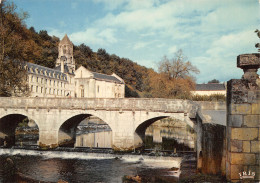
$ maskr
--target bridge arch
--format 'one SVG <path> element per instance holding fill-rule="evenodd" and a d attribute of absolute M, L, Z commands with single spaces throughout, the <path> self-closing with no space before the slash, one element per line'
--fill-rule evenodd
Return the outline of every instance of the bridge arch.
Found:
<path fill-rule="evenodd" d="M 16 142 L 15 136 L 16 136 L 15 132 L 18 125 L 20 123 L 27 118 L 29 119 L 29 123 L 31 119 L 36 125 L 39 131 L 39 126 L 36 120 L 35 120 L 29 115 L 25 113 L 8 113 L 0 116 L 0 145 L 11 146 L 15 145 L 15 140 Z M 38 141 L 39 139 L 39 132 L 38 134 Z"/>
<path fill-rule="evenodd" d="M 109 123 L 106 122 L 106 121 L 99 117 L 101 115 L 90 113 L 83 113 L 79 114 L 76 114 L 68 116 L 61 124 L 58 131 L 58 145 L 61 146 L 68 146 L 72 147 L 75 146 L 76 140 L 76 133 L 78 125 L 83 121 L 90 117 L 95 117 L 107 124 L 110 128 L 112 131 L 112 129 Z"/>
<path fill-rule="evenodd" d="M 175 113 L 176 114 L 172 113 L 174 114 L 164 115 L 166 114 L 162 115 L 158 114 L 153 117 L 139 123 L 135 129 L 134 134 L 134 141 L 135 147 L 139 147 L 143 146 L 143 144 L 145 140 L 145 133 L 147 128 L 154 123 L 159 120 L 164 119 L 170 117 L 170 118 L 179 120 L 184 122 L 188 125 L 195 130 L 194 128 L 195 126 L 195 121 L 191 120 L 189 117 L 184 115 L 185 114 Z"/>

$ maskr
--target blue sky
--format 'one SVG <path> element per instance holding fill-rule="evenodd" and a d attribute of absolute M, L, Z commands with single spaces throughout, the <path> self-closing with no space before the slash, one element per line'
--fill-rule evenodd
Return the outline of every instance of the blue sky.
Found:
<path fill-rule="evenodd" d="M 42 30 L 47 30 L 50 35 L 54 35 L 61 38 L 67 33 L 72 42 L 76 45 L 83 43 L 89 46 L 94 52 L 99 48 L 104 48 L 110 54 L 115 54 L 121 57 L 128 58 L 141 65 L 152 68 L 157 69 L 157 64 L 165 54 L 169 58 L 173 58 L 175 53 L 178 49 L 182 49 L 184 53 L 192 63 L 200 70 L 200 74 L 196 75 L 197 83 L 202 83 L 216 78 L 222 82 L 235 78 L 241 78 L 242 70 L 236 67 L 236 56 L 240 54 L 247 53 L 258 52 L 254 46 L 259 40 L 254 32 L 256 29 L 260 29 L 260 5 L 259 0 L 13 0 L 19 9 L 28 12 L 30 16 L 26 21 L 27 27 L 33 26 L 37 31 Z"/>

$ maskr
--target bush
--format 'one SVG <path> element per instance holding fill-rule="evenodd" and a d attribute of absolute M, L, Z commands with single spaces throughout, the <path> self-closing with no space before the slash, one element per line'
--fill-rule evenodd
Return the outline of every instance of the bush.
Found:
<path fill-rule="evenodd" d="M 214 94 L 210 95 L 193 95 L 191 98 L 191 100 L 196 101 L 226 101 L 226 96 L 222 94 Z"/>

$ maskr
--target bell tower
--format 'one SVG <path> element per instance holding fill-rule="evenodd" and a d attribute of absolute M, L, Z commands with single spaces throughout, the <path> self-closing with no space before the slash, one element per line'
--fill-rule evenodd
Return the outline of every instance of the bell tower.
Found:
<path fill-rule="evenodd" d="M 74 73 L 75 71 L 75 61 L 73 55 L 73 44 L 69 39 L 66 33 L 65 35 L 61 41 L 60 42 L 58 48 L 58 57 L 56 61 L 56 67 L 62 67 L 61 70 L 61 71 L 65 72 Z"/>

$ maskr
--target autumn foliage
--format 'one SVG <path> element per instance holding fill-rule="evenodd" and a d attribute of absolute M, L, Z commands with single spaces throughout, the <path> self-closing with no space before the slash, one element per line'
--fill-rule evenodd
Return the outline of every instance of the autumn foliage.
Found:
<path fill-rule="evenodd" d="M 112 74 L 113 72 L 123 78 L 126 84 L 126 97 L 146 97 L 169 98 L 190 98 L 190 90 L 194 89 L 195 80 L 190 73 L 198 73 L 198 69 L 192 66 L 190 62 L 185 60 L 182 52 L 178 52 L 176 56 L 170 60 L 165 56 L 159 64 L 157 72 L 152 69 L 141 66 L 127 58 L 121 58 L 114 54 L 107 53 L 105 49 L 99 48 L 96 53 L 88 46 L 84 44 L 74 45 L 74 56 L 77 68 L 81 65 L 92 71 L 107 74 Z M 1 38 L 0 45 L 0 66 L 1 72 L 0 78 L 1 82 L 0 91 L 0 96 L 11 96 L 14 92 L 14 88 L 26 88 L 26 83 L 24 83 L 24 78 L 26 78 L 26 73 L 15 69 L 19 66 L 12 66 L 11 62 L 15 60 L 20 62 L 24 61 L 33 63 L 52 68 L 55 66 L 56 59 L 58 55 L 58 48 L 59 38 L 54 36 L 50 36 L 46 30 L 40 30 L 38 33 L 32 26 L 28 29 L 23 21 L 27 17 L 27 13 L 18 13 L 15 5 L 6 0 L 1 2 L 1 19 L 0 34 Z M 16 77 L 12 77 L 12 73 L 17 73 Z"/>

